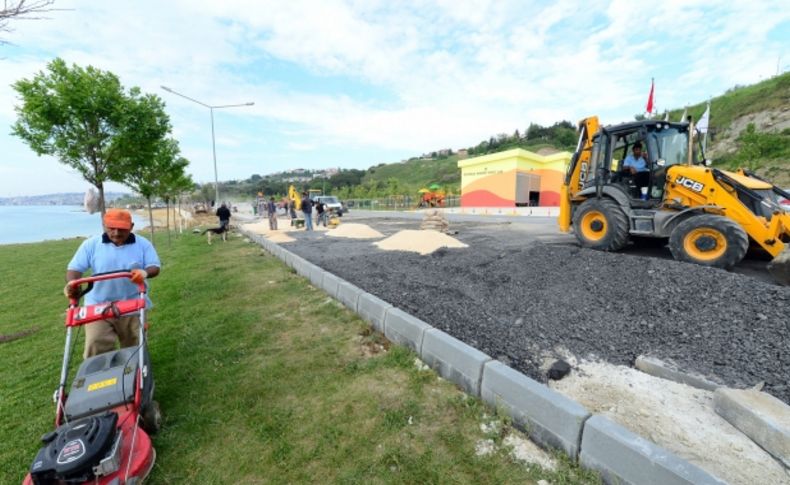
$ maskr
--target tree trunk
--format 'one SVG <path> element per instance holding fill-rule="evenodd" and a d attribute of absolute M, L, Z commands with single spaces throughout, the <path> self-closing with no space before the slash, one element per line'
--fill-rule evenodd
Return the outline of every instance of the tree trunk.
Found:
<path fill-rule="evenodd" d="M 96 186 L 98 190 L 99 194 L 99 206 L 102 218 L 102 221 L 106 211 L 103 182 L 99 182 Z"/>
<path fill-rule="evenodd" d="M 147 197 L 148 208 L 149 214 L 149 223 L 151 234 L 151 243 L 155 245 L 154 242 L 154 220 L 152 210 L 151 202 L 151 198 Z"/>
<path fill-rule="evenodd" d="M 169 226 L 170 204 L 170 198 L 166 196 L 165 202 L 166 200 L 166 228 L 168 239 L 168 245 L 172 244 L 171 243 L 171 238 Z"/>
<path fill-rule="evenodd" d="M 178 233 L 179 235 L 183 233 L 183 217 L 181 213 L 181 197 L 176 197 L 175 206 L 176 204 L 176 212 L 178 219 Z"/>

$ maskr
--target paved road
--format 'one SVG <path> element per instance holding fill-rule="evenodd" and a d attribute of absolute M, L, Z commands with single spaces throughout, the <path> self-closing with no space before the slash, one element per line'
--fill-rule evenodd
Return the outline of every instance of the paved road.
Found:
<path fill-rule="evenodd" d="M 526 238 L 537 238 L 544 242 L 563 244 L 576 244 L 575 237 L 571 234 L 560 233 L 555 217 L 477 215 L 469 214 L 446 214 L 450 223 L 456 222 L 461 223 L 476 222 L 499 225 L 507 224 L 510 230 L 523 233 Z M 745 259 L 734 268 L 733 272 L 756 278 L 762 281 L 776 284 L 765 268 L 771 258 L 758 252 L 750 252 Z M 413 212 L 353 210 L 343 216 L 343 220 L 347 222 L 363 219 L 389 219 L 422 220 L 425 214 L 418 212 Z M 623 250 L 622 253 L 665 259 L 673 259 L 668 247 L 648 247 L 632 245 Z"/>

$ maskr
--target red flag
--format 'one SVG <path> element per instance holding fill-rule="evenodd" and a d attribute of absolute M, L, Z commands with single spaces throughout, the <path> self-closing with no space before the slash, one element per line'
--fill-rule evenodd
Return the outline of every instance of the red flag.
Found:
<path fill-rule="evenodd" d="M 647 114 L 652 113 L 654 105 L 654 80 L 651 79 L 651 87 L 646 107 L 646 112 L 649 113 Z"/>

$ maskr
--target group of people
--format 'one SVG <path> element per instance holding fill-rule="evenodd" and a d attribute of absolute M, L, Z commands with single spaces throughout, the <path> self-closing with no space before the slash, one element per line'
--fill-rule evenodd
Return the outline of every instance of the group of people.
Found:
<path fill-rule="evenodd" d="M 313 201 L 307 192 L 303 192 L 301 202 L 301 209 L 305 222 L 305 228 L 308 232 L 313 230 L 313 208 L 315 208 L 316 216 L 316 226 L 322 225 L 326 228 L 328 217 L 328 211 L 325 204 L 321 201 Z"/>
<path fill-rule="evenodd" d="M 313 201 L 307 192 L 302 192 L 301 206 L 297 208 L 294 201 L 286 198 L 279 205 L 272 196 L 267 200 L 259 192 L 256 202 L 256 213 L 262 217 L 265 213 L 268 219 L 270 230 L 278 230 L 278 206 L 284 208 L 291 221 L 298 219 L 297 210 L 301 211 L 305 222 L 305 228 L 308 232 L 313 230 L 313 209 L 315 209 L 316 217 L 315 225 L 320 225 L 327 226 L 328 216 L 328 211 L 325 204 L 321 201 Z"/>

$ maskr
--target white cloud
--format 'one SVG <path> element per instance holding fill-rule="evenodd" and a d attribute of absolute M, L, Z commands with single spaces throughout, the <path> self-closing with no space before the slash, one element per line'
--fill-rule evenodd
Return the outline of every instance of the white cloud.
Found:
<path fill-rule="evenodd" d="M 224 173 L 241 177 L 261 170 L 251 167 L 245 174 L 245 160 L 276 159 L 284 163 L 304 163 L 304 152 L 341 148 L 349 152 L 415 154 L 439 148 L 469 146 L 495 133 L 524 129 L 531 121 L 544 124 L 596 114 L 607 122 L 623 121 L 644 108 L 651 77 L 656 77 L 658 107 L 677 107 L 772 74 L 777 56 L 788 43 L 788 10 L 781 1 L 740 4 L 715 0 L 668 0 L 651 2 L 562 0 L 557 2 L 426 0 L 415 3 L 358 0 L 292 1 L 229 0 L 222 2 L 204 0 L 95 2 L 59 0 L 58 7 L 68 10 L 51 14 L 51 20 L 21 23 L 11 40 L 22 48 L 0 61 L 0 123 L 12 123 L 15 95 L 7 85 L 40 69 L 54 56 L 116 72 L 126 86 L 137 85 L 164 98 L 184 154 L 193 161 L 196 179 L 212 179 L 209 118 L 205 108 L 160 90 L 161 84 L 212 105 L 255 100 L 253 107 L 223 111 L 217 121 L 217 143 Z M 293 82 L 269 76 L 271 66 L 290 66 Z M 335 85 L 347 79 L 355 88 L 322 90 L 321 79 Z M 315 159 L 312 163 L 339 164 L 354 156 L 343 159 Z M 0 181 L 0 195 L 14 184 Z M 311 78 L 306 88 L 299 77 Z M 10 143 L 0 133 L 0 145 Z"/>

